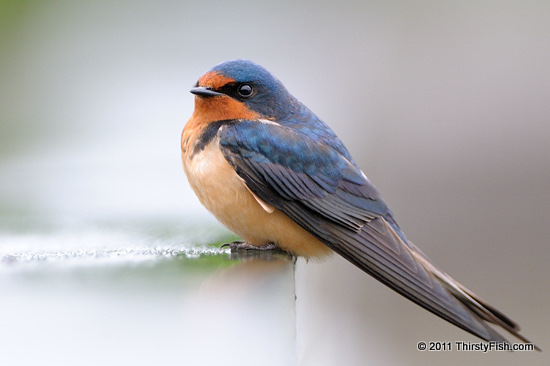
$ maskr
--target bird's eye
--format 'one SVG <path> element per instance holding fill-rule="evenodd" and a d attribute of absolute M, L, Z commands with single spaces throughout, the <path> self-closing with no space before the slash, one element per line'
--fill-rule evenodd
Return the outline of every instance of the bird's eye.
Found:
<path fill-rule="evenodd" d="M 253 93 L 253 89 L 251 85 L 249 84 L 241 84 L 240 86 L 239 84 L 237 91 L 240 96 L 244 98 L 246 98 L 250 97 Z"/>

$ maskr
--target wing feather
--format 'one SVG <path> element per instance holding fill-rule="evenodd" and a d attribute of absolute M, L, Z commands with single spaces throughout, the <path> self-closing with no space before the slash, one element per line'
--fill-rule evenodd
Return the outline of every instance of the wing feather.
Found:
<path fill-rule="evenodd" d="M 218 132 L 220 147 L 226 158 L 254 194 L 267 204 L 274 206 L 335 251 L 364 271 L 410 300 L 459 327 L 486 340 L 506 342 L 505 338 L 484 322 L 486 320 L 500 325 L 522 339 L 516 324 L 441 271 L 420 251 L 408 241 L 397 225 L 390 210 L 380 196 L 377 190 L 349 157 L 349 153 L 338 150 L 309 138 L 299 131 L 270 122 L 254 121 L 239 121 L 223 126 Z"/>

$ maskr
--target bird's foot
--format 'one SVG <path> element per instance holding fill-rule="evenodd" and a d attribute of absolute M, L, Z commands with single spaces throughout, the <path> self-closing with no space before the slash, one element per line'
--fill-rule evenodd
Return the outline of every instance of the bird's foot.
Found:
<path fill-rule="evenodd" d="M 277 250 L 281 250 L 273 243 L 269 243 L 265 245 L 261 246 L 256 246 L 246 242 L 242 241 L 232 241 L 234 242 L 224 244 L 219 248 L 221 249 L 225 247 L 229 247 L 233 253 L 233 251 L 244 250 L 257 250 L 262 251 Z"/>

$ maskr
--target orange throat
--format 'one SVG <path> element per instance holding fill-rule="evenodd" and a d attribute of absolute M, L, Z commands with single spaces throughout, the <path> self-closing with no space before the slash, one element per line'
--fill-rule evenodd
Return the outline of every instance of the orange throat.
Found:
<path fill-rule="evenodd" d="M 253 120 L 260 118 L 258 114 L 250 110 L 245 104 L 225 95 L 208 97 L 195 96 L 195 108 L 191 117 L 185 126 L 182 134 L 181 143 L 183 156 L 192 149 L 195 143 L 209 124 L 217 121 L 224 120 L 242 119 Z"/>

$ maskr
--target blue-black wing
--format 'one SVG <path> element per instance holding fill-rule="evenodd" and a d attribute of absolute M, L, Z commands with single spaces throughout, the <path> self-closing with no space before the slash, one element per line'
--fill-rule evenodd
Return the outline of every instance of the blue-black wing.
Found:
<path fill-rule="evenodd" d="M 406 239 L 377 190 L 351 159 L 319 138 L 313 138 L 295 129 L 267 121 L 248 121 L 241 120 L 223 124 L 217 133 L 224 156 L 251 190 L 261 199 L 281 211 L 332 249 L 372 276 L 409 299 L 446 320 L 486 340 L 505 341 L 503 337 L 486 324 L 483 320 L 498 324 L 517 335 L 517 325 L 439 270 L 425 255 Z"/>

